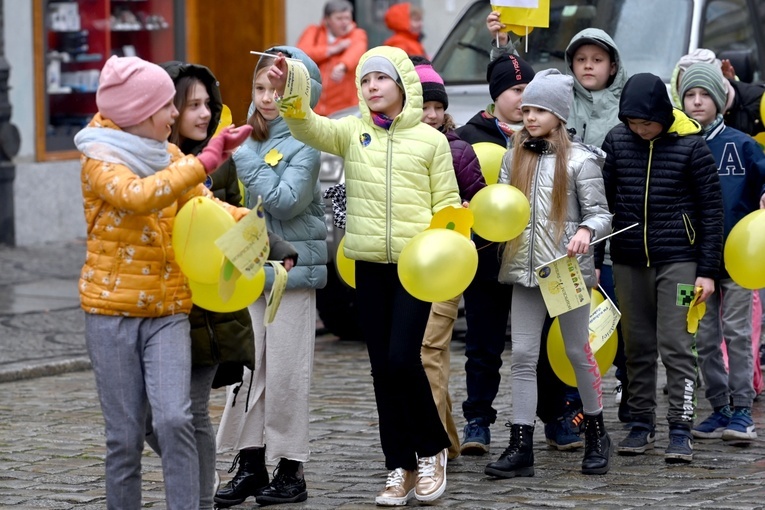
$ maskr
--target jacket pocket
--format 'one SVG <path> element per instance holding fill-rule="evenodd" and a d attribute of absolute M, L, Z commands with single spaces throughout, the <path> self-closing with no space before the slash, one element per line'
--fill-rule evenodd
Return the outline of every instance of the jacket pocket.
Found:
<path fill-rule="evenodd" d="M 691 221 L 687 214 L 683 213 L 682 218 L 685 230 L 686 230 L 686 234 L 688 238 L 692 247 L 694 245 L 695 241 L 696 234 Z"/>

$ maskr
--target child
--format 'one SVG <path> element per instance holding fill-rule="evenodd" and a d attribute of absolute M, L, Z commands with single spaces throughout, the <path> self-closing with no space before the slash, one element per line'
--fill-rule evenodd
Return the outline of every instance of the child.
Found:
<path fill-rule="evenodd" d="M 728 60 L 722 61 L 716 57 L 715 53 L 708 49 L 698 48 L 680 58 L 672 74 L 670 85 L 670 91 L 674 103 L 679 107 L 683 108 L 683 98 L 679 95 L 683 73 L 691 65 L 695 63 L 704 62 L 712 64 L 719 68 L 725 77 L 726 99 L 723 110 L 724 121 L 727 126 L 743 132 L 751 136 L 761 133 L 765 128 L 765 119 L 762 119 L 761 106 L 765 89 L 763 85 L 740 81 L 735 78 L 735 71 Z"/>
<path fill-rule="evenodd" d="M 459 138 L 454 131 L 455 123 L 451 116 L 444 111 L 448 108 L 448 99 L 443 80 L 433 68 L 431 62 L 423 57 L 411 57 L 420 80 L 423 92 L 423 122 L 445 134 L 450 145 L 453 163 L 461 198 L 467 202 L 481 189 L 486 186 L 477 157 L 471 145 Z M 448 389 L 450 366 L 450 345 L 454 324 L 457 318 L 459 303 L 462 296 L 460 295 L 449 301 L 432 303 L 431 309 L 422 347 L 422 359 L 442 422 L 451 442 L 448 453 L 449 461 L 460 455 L 460 441 L 452 413 L 452 404 Z"/>
<path fill-rule="evenodd" d="M 502 357 L 506 342 L 506 335 L 512 287 L 500 284 L 497 279 L 500 263 L 500 244 L 487 241 L 474 234 L 473 239 L 478 249 L 479 259 L 477 274 L 464 293 L 466 321 L 468 326 L 465 341 L 467 399 L 462 404 L 463 415 L 467 423 L 464 428 L 461 453 L 465 455 L 480 455 L 488 453 L 491 441 L 490 426 L 495 422 L 497 413 L 492 405 L 499 388 Z M 490 63 L 487 70 L 487 79 L 493 103 L 470 119 L 467 124 L 456 130 L 458 137 L 471 144 L 489 142 L 508 149 L 514 133 L 522 129 L 523 116 L 520 108 L 522 92 L 535 75 L 530 65 L 515 55 L 503 54 Z"/>
<path fill-rule="evenodd" d="M 421 42 L 423 36 L 422 32 L 423 22 L 423 12 L 421 8 L 413 6 L 410 2 L 403 2 L 392 5 L 386 12 L 385 17 L 385 22 L 388 29 L 394 32 L 388 39 L 384 41 L 383 45 L 396 47 L 402 49 L 410 56 L 419 56 L 428 57 L 425 49 Z"/>
<path fill-rule="evenodd" d="M 262 197 L 268 229 L 294 245 L 298 253 L 297 264 L 291 271 L 275 321 L 266 327 L 261 324 L 268 298 L 264 295 L 249 307 L 254 318 L 256 362 L 255 370 L 245 372 L 244 385 L 252 384 L 248 406 L 234 405 L 235 392 L 229 391 L 217 438 L 219 451 L 238 450 L 239 470 L 231 481 L 217 492 L 215 499 L 218 506 L 225 507 L 240 504 L 250 495 L 261 505 L 299 502 L 308 499 L 302 464 L 309 459 L 309 397 L 316 324 L 316 289 L 326 285 L 327 267 L 326 225 L 324 221 L 324 206 L 318 181 L 320 162 L 319 152 L 292 137 L 286 124 L 279 114 L 279 105 L 274 99 L 274 90 L 266 74 L 275 58 L 263 57 L 257 63 L 253 76 L 253 90 L 248 122 L 253 128 L 252 135 L 233 156 L 239 176 L 246 190 L 247 207 L 257 206 L 258 197 Z M 266 51 L 275 55 L 279 52 L 303 62 L 310 72 L 312 107 L 321 95 L 321 77 L 318 67 L 299 49 L 292 47 L 276 47 Z M 274 478 L 269 485 L 265 461 L 265 452 L 270 460 L 280 459 Z M 267 267 L 267 288 L 273 283 L 272 269 Z M 275 161 L 269 155 L 278 155 Z"/>
<path fill-rule="evenodd" d="M 752 332 L 752 291 L 739 286 L 731 279 L 722 264 L 715 289 L 707 301 L 708 310 L 699 325 L 697 337 L 701 371 L 706 384 L 705 395 L 715 411 L 692 430 L 694 438 L 721 438 L 725 441 L 736 443 L 749 443 L 757 437 L 751 411 L 755 392 L 751 375 L 753 371 Z M 728 235 L 735 224 L 749 213 L 759 208 L 765 208 L 765 155 L 755 140 L 741 132 L 725 125 L 723 118 L 726 100 L 726 82 L 719 68 L 712 64 L 700 62 L 690 65 L 682 76 L 679 92 L 684 104 L 684 111 L 702 125 L 704 137 L 717 165 L 723 195 L 724 217 L 724 237 Z M 726 370 L 721 344 L 723 338 L 725 342 L 730 370 Z"/>
<path fill-rule="evenodd" d="M 589 288 L 596 284 L 593 256 L 589 254 L 591 241 L 610 233 L 610 217 L 605 200 L 601 168 L 603 157 L 601 152 L 570 141 L 565 127 L 572 97 L 573 79 L 554 69 L 538 72 L 524 91 L 522 102 L 524 129 L 514 136 L 513 147 L 503 158 L 500 181 L 517 186 L 530 200 L 532 211 L 532 220 L 520 237 L 506 244 L 498 281 L 514 285 L 511 310 L 512 338 L 512 355 L 511 359 L 513 412 L 510 443 L 498 460 L 487 465 L 484 473 L 497 477 L 534 476 L 534 461 L 532 443 L 537 400 L 536 371 L 543 326 L 548 312 L 532 269 L 563 255 L 582 255 L 579 260 L 586 284 Z M 582 467 L 583 474 L 604 474 L 608 471 L 611 442 L 603 424 L 601 381 L 599 372 L 589 345 L 589 306 L 583 306 L 559 315 L 567 354 L 573 365 L 584 407 L 585 451 Z"/>
<path fill-rule="evenodd" d="M 406 504 L 413 496 L 422 501 L 434 501 L 445 491 L 448 437 L 441 423 L 420 357 L 421 347 L 431 304 L 416 299 L 406 292 L 398 279 L 397 262 L 402 249 L 410 239 L 428 227 L 434 213 L 447 206 L 461 206 L 448 143 L 444 136 L 422 123 L 422 89 L 413 65 L 403 50 L 384 46 L 370 50 L 361 58 L 357 73 L 357 83 L 362 118 L 350 116 L 337 120 L 320 117 L 309 110 L 305 119 L 285 118 L 293 135 L 320 150 L 343 156 L 345 160 L 347 202 L 345 256 L 356 261 L 356 287 L 360 318 L 369 354 L 380 425 L 381 444 L 389 473 L 385 489 L 375 498 L 378 505 L 397 506 Z M 269 77 L 281 96 L 286 82 L 286 62 L 280 57 L 269 72 Z"/>
<path fill-rule="evenodd" d="M 609 206 L 614 215 L 613 231 L 637 225 L 610 239 L 616 294 L 621 307 L 629 383 L 628 394 L 632 420 L 630 433 L 618 446 L 619 454 L 642 454 L 654 447 L 655 433 L 657 358 L 660 354 L 667 373 L 669 401 L 667 419 L 669 423 L 669 444 L 665 452 L 666 462 L 691 462 L 693 457 L 691 427 L 694 417 L 697 370 L 694 335 L 687 330 L 687 312 L 695 291 L 702 303 L 714 290 L 714 280 L 718 275 L 722 252 L 723 218 L 720 184 L 713 158 L 701 135 L 699 125 L 671 105 L 665 85 L 658 76 L 643 72 L 630 78 L 625 85 L 620 102 L 620 124 L 611 130 L 604 141 L 603 149 L 607 155 L 603 172 Z"/>
<path fill-rule="evenodd" d="M 174 105 L 175 87 L 163 68 L 135 57 L 111 57 L 102 69 L 96 99 L 99 111 L 88 126 L 76 135 L 75 142 L 81 152 L 83 200 L 88 234 L 88 250 L 79 285 L 82 309 L 86 312 L 86 341 L 95 376 L 105 423 L 107 508 L 139 508 L 141 503 L 141 460 L 145 431 L 145 418 L 149 403 L 154 411 L 153 424 L 161 447 L 168 508 L 197 508 L 200 496 L 199 471 L 190 404 L 191 355 L 188 314 L 191 308 L 191 292 L 175 259 L 171 243 L 174 217 L 180 207 L 195 196 L 212 196 L 202 183 L 249 134 L 251 128 L 226 129 L 196 156 L 183 154 L 167 140 L 178 113 Z M 248 211 L 221 204 L 238 220 Z"/>

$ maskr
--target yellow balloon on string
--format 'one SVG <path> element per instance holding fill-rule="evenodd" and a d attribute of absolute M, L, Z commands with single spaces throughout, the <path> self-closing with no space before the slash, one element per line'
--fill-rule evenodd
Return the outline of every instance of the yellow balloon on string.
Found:
<path fill-rule="evenodd" d="M 200 307 L 214 312 L 225 313 L 237 311 L 245 308 L 254 302 L 263 293 L 265 282 L 265 273 L 262 267 L 252 280 L 241 275 L 236 281 L 235 286 L 232 296 L 226 301 L 220 296 L 219 283 L 207 284 L 189 280 L 189 284 L 192 294 L 192 302 L 196 305 Z"/>
<path fill-rule="evenodd" d="M 479 142 L 472 145 L 480 164 L 481 170 L 487 185 L 496 184 L 498 180 L 503 157 L 506 152 L 506 148 L 500 145 L 490 142 Z"/>
<path fill-rule="evenodd" d="M 177 213 L 174 222 L 172 234 L 172 246 L 175 254 L 175 258 L 183 273 L 190 279 L 201 283 L 212 284 L 217 282 L 224 257 L 223 253 L 215 244 L 215 240 L 235 225 L 235 220 L 225 209 L 209 198 L 200 196 L 192 198 Z"/>

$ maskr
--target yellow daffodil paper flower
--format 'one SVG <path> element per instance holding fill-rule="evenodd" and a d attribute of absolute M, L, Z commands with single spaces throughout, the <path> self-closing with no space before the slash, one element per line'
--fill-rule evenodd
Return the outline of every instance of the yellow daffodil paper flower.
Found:
<path fill-rule="evenodd" d="M 277 149 L 273 148 L 265 155 L 264 160 L 267 164 L 273 167 L 276 166 L 283 157 L 283 154 L 279 153 Z"/>
<path fill-rule="evenodd" d="M 706 303 L 697 301 L 702 289 L 701 287 L 696 287 L 696 291 L 693 299 L 690 305 L 687 315 L 687 331 L 690 333 L 695 335 L 698 329 L 698 326 L 706 311 Z"/>
<path fill-rule="evenodd" d="M 470 238 L 470 230 L 473 224 L 473 213 L 469 209 L 462 207 L 445 207 L 436 213 L 433 217 L 430 225 L 428 229 L 434 229 L 441 228 L 453 230 L 469 238 Z"/>

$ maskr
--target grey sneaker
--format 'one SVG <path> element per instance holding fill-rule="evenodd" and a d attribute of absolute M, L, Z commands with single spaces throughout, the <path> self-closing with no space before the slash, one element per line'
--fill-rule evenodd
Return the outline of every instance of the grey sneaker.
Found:
<path fill-rule="evenodd" d="M 649 424 L 638 422 L 631 423 L 631 429 L 627 437 L 618 444 L 617 451 L 619 455 L 633 455 L 644 454 L 646 451 L 654 448 L 655 438 L 655 428 Z"/>
<path fill-rule="evenodd" d="M 691 429 L 680 426 L 670 426 L 669 437 L 669 444 L 665 452 L 665 462 L 670 463 L 690 463 L 693 458 L 693 443 Z"/>

